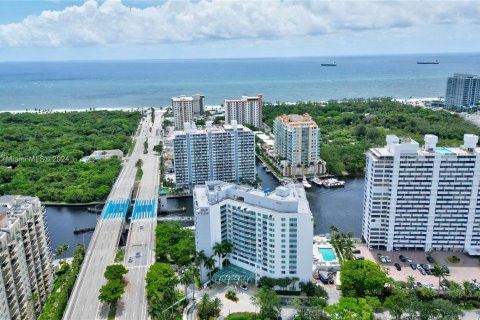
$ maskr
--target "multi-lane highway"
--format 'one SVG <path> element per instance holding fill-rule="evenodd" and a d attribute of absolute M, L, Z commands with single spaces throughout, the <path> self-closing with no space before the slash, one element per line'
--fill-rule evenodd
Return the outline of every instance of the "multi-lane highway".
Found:
<path fill-rule="evenodd" d="M 138 159 L 142 159 L 143 163 L 142 169 L 144 173 L 136 195 L 132 195 L 138 200 L 149 200 L 151 205 L 146 207 L 149 212 L 136 216 L 142 218 L 132 220 L 127 241 L 125 265 L 129 270 L 125 298 L 120 301 L 117 310 L 117 319 L 147 319 L 148 315 L 145 294 L 145 273 L 154 260 L 154 234 L 156 223 L 156 206 L 158 198 L 159 176 L 159 156 L 154 153 L 153 148 L 161 139 L 160 133 L 163 112 L 157 111 L 155 115 L 155 122 L 152 124 L 150 114 L 141 122 L 135 138 L 135 146 L 131 154 L 124 163 L 121 171 L 113 187 L 89 245 L 82 268 L 76 282 L 63 318 L 68 320 L 85 319 L 107 319 L 108 306 L 99 302 L 98 297 L 100 287 L 107 282 L 103 276 L 106 266 L 113 263 L 114 258 L 123 229 L 127 212 L 135 182 L 137 169 L 135 165 Z M 144 154 L 144 142 L 147 138 L 149 146 L 148 153 Z M 143 210 L 146 201 L 142 201 L 138 209 Z"/>

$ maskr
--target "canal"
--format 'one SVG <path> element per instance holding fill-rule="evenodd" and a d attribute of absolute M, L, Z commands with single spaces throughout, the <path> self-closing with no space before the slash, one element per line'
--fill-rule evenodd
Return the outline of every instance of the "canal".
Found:
<path fill-rule="evenodd" d="M 315 234 L 321 234 L 328 233 L 330 226 L 334 225 L 342 232 L 352 231 L 355 237 L 361 237 L 361 231 L 364 177 L 346 178 L 346 184 L 344 188 L 331 189 L 321 188 L 314 185 L 306 191 L 312 213 L 315 219 Z M 87 212 L 87 207 L 69 207 L 47 206 L 47 221 L 50 235 L 52 252 L 62 243 L 66 243 L 70 246 L 67 256 L 71 256 L 76 245 L 83 242 L 87 247 L 93 233 L 79 234 L 72 234 L 75 228 L 95 226 L 99 215 Z M 267 187 L 273 190 L 278 185 L 278 181 L 257 162 L 257 172 L 263 187 Z M 191 197 L 168 199 L 168 209 L 187 207 L 187 215 L 193 215 L 193 202 Z M 194 222 L 184 222 L 183 225 L 192 225 Z"/>

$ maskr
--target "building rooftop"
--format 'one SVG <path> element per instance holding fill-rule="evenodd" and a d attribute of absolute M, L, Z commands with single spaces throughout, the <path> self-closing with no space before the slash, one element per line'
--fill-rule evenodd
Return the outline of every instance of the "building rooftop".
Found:
<path fill-rule="evenodd" d="M 205 134 L 208 132 L 216 133 L 225 132 L 228 130 L 236 129 L 244 131 L 251 131 L 250 129 L 242 125 L 238 124 L 237 125 L 234 119 L 231 124 L 219 125 L 213 125 L 211 121 L 206 121 L 206 128 L 198 129 L 195 124 L 187 123 L 184 124 L 184 130 L 176 130 L 173 135 L 181 135 L 186 133 L 195 134 Z"/>
<path fill-rule="evenodd" d="M 35 201 L 39 202 L 38 198 L 29 196 L 22 196 L 4 195 L 0 197 L 0 217 L 1 223 L 0 228 L 8 228 L 11 224 L 17 220 L 20 215 L 21 215 L 33 205 Z"/>
<path fill-rule="evenodd" d="M 464 143 L 462 146 L 454 147 L 437 147 L 438 137 L 431 135 L 425 135 L 425 145 L 421 147 L 418 142 L 409 138 L 400 138 L 394 135 L 387 135 L 387 145 L 383 147 L 372 148 L 368 151 L 373 155 L 379 157 L 393 157 L 396 152 L 403 154 L 414 154 L 424 156 L 434 156 L 438 154 L 442 156 L 472 156 L 480 152 L 480 148 L 477 147 L 478 138 L 476 135 L 468 134 L 464 134 Z"/>
<path fill-rule="evenodd" d="M 259 96 L 243 96 L 239 99 L 225 99 L 225 102 L 237 102 L 242 101 L 255 100 L 262 99 L 262 95 L 257 95 Z"/>
<path fill-rule="evenodd" d="M 220 181 L 209 181 L 202 185 L 195 186 L 194 192 L 198 207 L 207 207 L 218 203 L 225 200 L 232 200 L 252 206 L 257 207 L 264 208 L 266 213 L 272 213 L 279 212 L 290 213 L 311 214 L 308 201 L 306 197 L 305 190 L 301 184 L 293 184 L 286 186 L 277 187 L 273 192 L 268 189 L 261 190 L 248 186 L 238 185 Z"/>
<path fill-rule="evenodd" d="M 279 121 L 290 126 L 298 126 L 307 124 L 310 125 L 317 126 L 317 125 L 310 115 L 308 113 L 302 114 L 304 115 L 292 114 L 288 115 L 284 114 L 275 118 Z"/>

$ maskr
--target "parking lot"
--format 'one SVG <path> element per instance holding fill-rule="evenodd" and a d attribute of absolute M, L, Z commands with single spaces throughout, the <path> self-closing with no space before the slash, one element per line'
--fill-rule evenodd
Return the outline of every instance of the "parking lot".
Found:
<path fill-rule="evenodd" d="M 411 259 L 412 263 L 421 264 L 430 264 L 426 259 L 428 253 L 421 251 L 399 251 L 387 252 L 384 250 L 369 250 L 366 245 L 360 244 L 356 247 L 361 250 L 361 254 L 366 259 L 374 261 L 380 265 L 383 265 L 390 276 L 395 280 L 399 280 L 406 281 L 409 276 L 413 276 L 417 282 L 434 284 L 438 288 L 438 278 L 432 275 L 422 275 L 419 270 L 414 270 L 410 267 L 410 263 L 405 263 L 400 261 L 399 256 L 402 255 Z M 437 264 L 442 266 L 446 265 L 450 271 L 449 275 L 446 275 L 446 279 L 460 283 L 467 281 L 480 280 L 480 260 L 475 257 L 470 257 L 460 252 L 450 252 L 436 251 L 431 254 Z M 381 263 L 379 259 L 381 255 L 390 257 L 392 262 L 387 264 Z M 454 255 L 460 258 L 460 262 L 455 264 L 448 261 L 447 257 Z M 402 268 L 399 272 L 393 264 L 399 263 Z"/>

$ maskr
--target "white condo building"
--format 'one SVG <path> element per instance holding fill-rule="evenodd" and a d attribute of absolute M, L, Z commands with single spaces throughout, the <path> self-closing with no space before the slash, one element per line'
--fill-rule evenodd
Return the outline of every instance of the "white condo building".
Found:
<path fill-rule="evenodd" d="M 425 135 L 425 147 L 420 147 L 417 142 L 409 139 L 401 139 L 393 135 L 387 135 L 387 145 L 382 148 L 371 148 L 366 154 L 366 170 L 363 217 L 363 237 L 369 246 L 375 248 L 384 248 L 389 251 L 396 249 L 447 250 L 463 250 L 470 254 L 480 254 L 480 199 L 479 195 L 480 161 L 480 148 L 477 148 L 478 136 L 465 134 L 463 147 L 436 147 L 438 139 L 435 135 Z"/>
<path fill-rule="evenodd" d="M 480 79 L 477 75 L 465 74 L 458 74 L 458 73 L 448 78 L 447 82 L 447 86 L 445 98 L 445 106 L 450 107 L 459 107 L 457 108 L 466 107 L 476 107 L 480 102 Z"/>
<path fill-rule="evenodd" d="M 194 202 L 195 235 L 197 252 L 203 250 L 208 257 L 214 254 L 212 248 L 214 244 L 227 240 L 233 245 L 233 251 L 226 257 L 233 266 L 238 267 L 250 273 L 255 281 L 264 276 L 273 278 L 296 277 L 301 281 L 310 281 L 312 276 L 313 250 L 312 238 L 313 234 L 313 219 L 305 192 L 302 185 L 290 185 L 286 187 L 278 187 L 274 192 L 267 192 L 249 187 L 217 181 L 212 181 L 195 187 L 193 194 Z M 207 278 L 207 271 L 202 265 L 201 276 L 204 282 Z"/>
<path fill-rule="evenodd" d="M 183 130 L 184 123 L 193 123 L 196 117 L 201 116 L 204 112 L 204 95 L 197 94 L 189 97 L 185 96 L 174 97 L 170 100 L 172 100 L 172 109 L 175 121 L 175 130 Z"/>
<path fill-rule="evenodd" d="M 259 95 L 255 97 L 241 96 L 243 97 L 239 99 L 227 99 L 224 101 L 225 117 L 225 123 L 230 125 L 233 121 L 237 121 L 238 124 L 248 124 L 260 128 L 263 126 L 262 116 L 263 110 L 263 99 L 262 95 Z"/>
<path fill-rule="evenodd" d="M 37 197 L 13 196 L 0 196 L 0 319 L 36 319 L 45 303 L 51 290 L 53 280 L 52 255 L 50 251 L 48 233 L 45 221 L 46 217 L 45 210 Z M 38 299 L 31 299 L 34 295 Z"/>
<path fill-rule="evenodd" d="M 174 164 L 176 183 L 177 188 L 185 188 L 191 190 L 197 184 L 202 184 L 206 181 L 217 180 L 240 183 L 244 181 L 254 182 L 256 178 L 255 159 L 255 137 L 253 132 L 249 129 L 233 121 L 231 125 L 225 125 L 221 127 L 213 126 L 211 122 L 207 122 L 205 129 L 199 130 L 193 125 L 186 123 L 184 131 L 177 131 L 173 138 L 174 160 Z"/>

